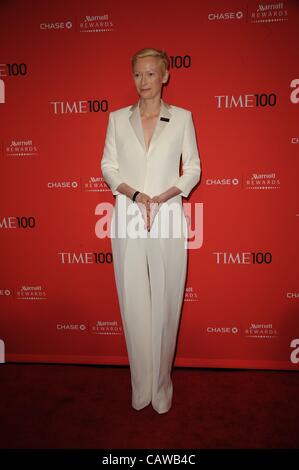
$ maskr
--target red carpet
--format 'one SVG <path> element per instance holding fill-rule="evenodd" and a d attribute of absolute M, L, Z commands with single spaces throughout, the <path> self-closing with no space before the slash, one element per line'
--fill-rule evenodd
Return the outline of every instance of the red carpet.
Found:
<path fill-rule="evenodd" d="M 172 409 L 167 413 L 160 415 L 149 406 L 140 411 L 135 411 L 131 406 L 131 395 L 129 367 L 73 365 L 28 364 L 6 363 L 0 366 L 1 390 L 0 410 L 1 416 L 1 448 L 111 448 L 131 449 L 136 448 L 170 448 L 174 449 L 191 448 L 205 449 L 258 448 L 299 448 L 298 420 L 299 416 L 299 381 L 297 372 L 279 371 L 173 368 L 174 395 Z"/>

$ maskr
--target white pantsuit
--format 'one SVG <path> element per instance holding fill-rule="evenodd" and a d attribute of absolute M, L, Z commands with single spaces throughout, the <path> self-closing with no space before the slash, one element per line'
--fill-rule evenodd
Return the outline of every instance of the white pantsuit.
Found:
<path fill-rule="evenodd" d="M 161 109 L 148 151 L 146 150 L 142 125 L 139 109 L 139 103 L 110 112 L 109 120 L 101 166 L 103 177 L 116 197 L 111 224 L 111 240 L 115 278 L 131 373 L 132 395 L 132 407 L 138 411 L 151 403 L 154 409 L 159 413 L 166 413 L 171 407 L 173 392 L 171 375 L 185 285 L 187 264 L 187 244 L 188 230 L 182 203 L 182 196 L 187 197 L 200 178 L 201 166 L 191 112 L 183 108 L 167 104 L 161 98 Z M 116 189 L 123 182 L 152 197 L 160 194 L 175 185 L 182 192 L 161 205 L 149 233 L 146 229 L 143 218 L 138 205 Z M 183 175 L 179 174 L 181 156 L 183 164 Z"/>

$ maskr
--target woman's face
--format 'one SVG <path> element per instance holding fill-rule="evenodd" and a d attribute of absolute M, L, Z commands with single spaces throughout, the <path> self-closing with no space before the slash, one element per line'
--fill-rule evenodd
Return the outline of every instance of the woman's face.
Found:
<path fill-rule="evenodd" d="M 162 72 L 161 61 L 159 58 L 148 56 L 150 57 L 137 58 L 134 69 L 133 77 L 137 91 L 140 97 L 146 99 L 151 99 L 157 96 L 161 97 L 161 92 L 163 81 L 166 82 L 168 77 L 168 70 L 164 76 L 163 76 Z"/>

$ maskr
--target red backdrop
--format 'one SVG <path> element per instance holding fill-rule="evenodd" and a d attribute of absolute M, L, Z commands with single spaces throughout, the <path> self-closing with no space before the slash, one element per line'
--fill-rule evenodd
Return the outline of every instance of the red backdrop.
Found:
<path fill-rule="evenodd" d="M 152 1 L 142 6 L 138 0 L 24 2 L 19 0 L 0 3 L 1 54 L 0 59 L 1 171 L 1 231 L 0 337 L 6 361 L 68 363 L 128 364 L 128 360 L 114 279 L 110 239 L 97 237 L 99 203 L 115 201 L 103 179 L 100 167 L 109 112 L 138 100 L 131 75 L 130 58 L 141 47 L 164 48 L 171 57 L 171 77 L 162 97 L 165 101 L 192 110 L 202 165 L 201 182 L 184 203 L 201 209 L 203 218 L 195 232 L 202 245 L 190 250 L 187 281 L 175 364 L 184 366 L 283 369 L 299 370 L 298 211 L 298 110 L 299 106 L 298 39 L 299 3 L 294 1 L 276 3 L 251 1 Z"/>

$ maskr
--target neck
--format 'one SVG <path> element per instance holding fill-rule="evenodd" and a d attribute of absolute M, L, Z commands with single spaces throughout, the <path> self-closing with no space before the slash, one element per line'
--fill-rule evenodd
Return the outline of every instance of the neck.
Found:
<path fill-rule="evenodd" d="M 156 97 L 151 99 L 146 99 L 140 98 L 139 103 L 139 108 L 141 112 L 141 115 L 148 117 L 159 114 L 161 105 L 161 100 L 160 95 Z"/>

